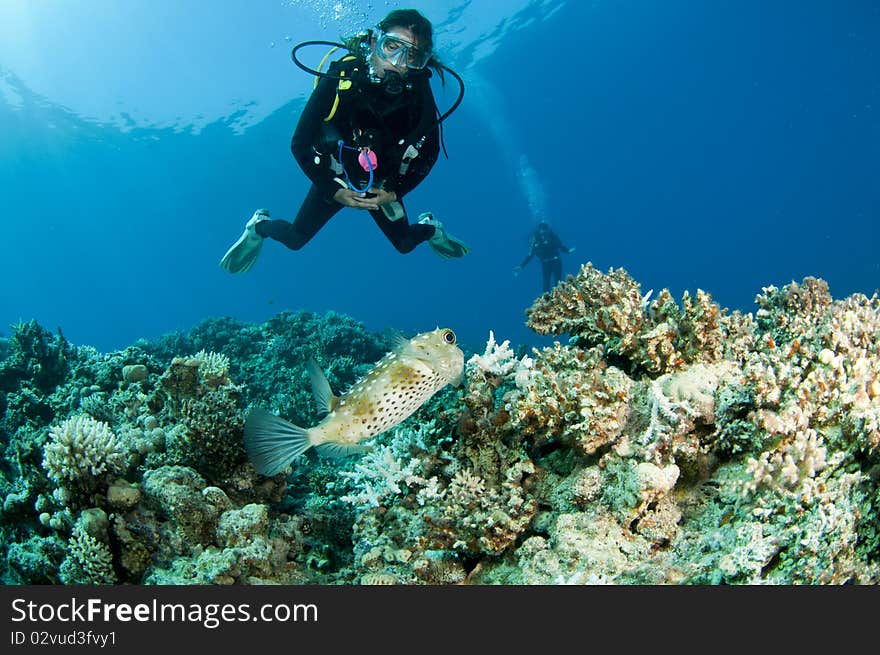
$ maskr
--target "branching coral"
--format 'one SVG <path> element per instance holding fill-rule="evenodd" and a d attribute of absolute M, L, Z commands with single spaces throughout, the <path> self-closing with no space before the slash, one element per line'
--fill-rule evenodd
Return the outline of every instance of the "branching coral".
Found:
<path fill-rule="evenodd" d="M 524 355 L 494 335 L 467 363 L 465 387 L 438 394 L 407 423 L 378 440 L 369 454 L 339 464 L 309 452 L 286 480 L 257 478 L 240 453 L 242 406 L 254 399 L 293 419 L 314 414 L 303 364 L 312 353 L 322 360 L 337 392 L 387 349 L 356 324 L 336 315 L 325 327 L 316 316 L 284 314 L 259 327 L 218 319 L 184 335 L 105 356 L 88 349 L 31 347 L 35 355 L 63 358 L 58 385 L 45 394 L 30 378 L 37 366 L 0 369 L 0 391 L 11 380 L 22 388 L 5 394 L 4 426 L 12 426 L 10 445 L 0 452 L 4 471 L 21 472 L 14 482 L 1 474 L 0 538 L 23 546 L 1 549 L 0 576 L 4 581 L 166 583 L 599 583 L 742 582 L 876 583 L 880 578 L 880 504 L 877 500 L 880 463 L 880 300 L 857 294 L 835 302 L 820 279 L 763 290 L 757 316 L 725 313 L 701 289 L 675 302 L 668 290 L 644 295 L 622 268 L 603 275 L 589 266 L 539 301 L 529 316 L 537 329 L 574 338 Z M 105 437 L 102 464 L 61 465 L 76 450 L 46 432 L 66 433 L 62 419 L 74 412 Z M 63 507 L 51 484 L 77 490 L 77 504 Z M 112 453 L 120 445 L 140 456 L 136 466 L 123 466 Z M 47 560 L 41 573 L 34 563 L 38 556 Z"/>
<path fill-rule="evenodd" d="M 467 364 L 470 369 L 476 367 L 482 370 L 485 374 L 504 379 L 513 379 L 519 389 L 528 385 L 530 378 L 533 361 L 527 356 L 517 359 L 514 352 L 509 346 L 509 340 L 505 340 L 499 345 L 495 340 L 494 332 L 490 330 L 485 350 L 483 355 L 474 355 L 468 360 Z"/>
<path fill-rule="evenodd" d="M 587 345 L 606 344 L 613 340 L 620 343 L 613 350 L 626 353 L 632 349 L 634 336 L 641 332 L 645 320 L 644 303 L 639 284 L 634 281 L 624 269 L 610 269 L 608 274 L 603 274 L 588 263 L 583 265 L 576 276 L 570 276 L 548 293 L 540 297 L 526 313 L 528 326 L 540 334 L 560 335 L 566 333 L 580 337 Z"/>
<path fill-rule="evenodd" d="M 536 510 L 536 502 L 525 494 L 522 488 L 522 477 L 534 473 L 534 467 L 528 462 L 508 471 L 505 482 L 497 488 L 487 488 L 485 481 L 467 470 L 460 471 L 452 478 L 436 511 L 426 513 L 427 531 L 422 541 L 422 547 L 428 549 L 445 549 L 467 553 L 496 555 L 501 553 L 510 546 L 529 523 Z"/>
<path fill-rule="evenodd" d="M 772 343 L 787 344 L 811 334 L 820 324 L 832 302 L 827 283 L 823 280 L 807 276 L 800 284 L 793 282 L 780 289 L 772 285 L 762 288 L 762 293 L 756 296 L 755 302 L 758 306 L 756 317 L 759 328 L 770 336 Z"/>
<path fill-rule="evenodd" d="M 202 380 L 205 385 L 211 388 L 231 383 L 228 376 L 229 370 L 230 360 L 225 354 L 201 350 L 195 355 L 193 359 L 198 362 L 199 373 Z"/>
<path fill-rule="evenodd" d="M 125 445 L 120 442 L 107 424 L 87 416 L 74 416 L 51 428 L 49 432 L 49 442 L 45 445 L 43 464 L 51 480 L 66 488 L 90 490 L 96 488 L 105 476 L 121 474 L 126 469 L 128 453 Z"/>
<path fill-rule="evenodd" d="M 743 482 L 743 493 L 747 495 L 753 493 L 760 488 L 765 487 L 777 493 L 793 493 L 801 503 L 810 504 L 816 495 L 815 475 L 826 466 L 827 452 L 819 435 L 814 430 L 808 429 L 803 431 L 798 431 L 791 440 L 787 440 L 774 450 L 763 452 L 758 459 L 749 458 L 745 473 L 750 476 Z"/>
<path fill-rule="evenodd" d="M 388 496 L 400 494 L 411 485 L 419 484 L 421 486 L 430 485 L 429 481 L 417 475 L 421 462 L 416 458 L 410 458 L 406 465 L 396 458 L 390 446 L 380 446 L 369 453 L 359 462 L 355 463 L 353 470 L 340 472 L 340 476 L 350 481 L 355 491 L 341 497 L 341 500 L 357 505 L 366 505 L 372 507 L 379 507 L 382 501 Z"/>
<path fill-rule="evenodd" d="M 650 412 L 647 426 L 634 441 L 644 448 L 644 457 L 660 465 L 671 462 L 685 463 L 694 460 L 706 439 L 704 434 L 715 421 L 715 393 L 722 378 L 730 373 L 733 367 L 729 361 L 710 365 L 697 364 L 677 373 L 664 375 L 648 383 L 647 404 Z M 696 428 L 704 428 L 702 432 Z"/>
<path fill-rule="evenodd" d="M 733 457 L 737 493 L 726 501 L 729 508 L 720 521 L 734 522 L 736 535 L 761 534 L 760 540 L 742 540 L 742 561 L 731 552 L 713 565 L 731 581 L 758 580 L 778 565 L 790 576 L 796 541 L 804 539 L 802 521 L 811 522 L 840 548 L 832 558 L 817 544 L 811 565 L 835 571 L 804 578 L 813 581 L 869 580 L 877 572 L 857 556 L 853 543 L 873 544 L 873 553 L 878 552 L 877 538 L 853 538 L 858 531 L 869 531 L 875 512 L 857 489 L 876 488 L 876 476 L 846 483 L 848 471 L 866 457 L 875 464 L 880 437 L 880 360 L 877 349 L 880 326 L 877 295 L 869 299 L 859 294 L 833 302 L 824 281 L 812 278 L 777 289 L 769 286 L 757 298 L 757 321 L 738 313 L 728 316 L 703 291 L 684 295 L 680 309 L 665 289 L 637 312 L 638 284 L 612 270 L 606 277 L 587 266 L 574 278 L 540 299 L 529 313 L 529 324 L 541 333 L 571 333 L 573 343 L 547 358 L 547 349 L 536 358 L 529 385 L 508 403 L 519 428 L 541 444 L 549 438 L 563 445 L 578 447 L 574 418 L 583 407 L 599 406 L 599 412 L 613 410 L 615 396 L 601 393 L 601 385 L 582 384 L 588 371 L 601 371 L 603 383 L 618 365 L 632 378 L 622 403 L 623 421 L 608 432 L 591 427 L 585 432 L 598 441 L 578 451 L 583 455 L 600 454 L 598 485 L 592 465 L 563 479 L 590 483 L 571 487 L 576 506 L 590 511 L 598 498 L 629 530 L 660 544 L 672 544 L 697 505 L 708 511 L 705 498 L 672 492 L 666 484 L 647 504 L 642 496 L 649 478 L 635 473 L 676 469 L 671 484 L 687 486 L 712 475 L 719 462 Z M 542 492 L 541 500 L 565 512 L 572 505 L 560 495 Z M 843 519 L 839 507 L 853 508 L 849 521 Z"/>
<path fill-rule="evenodd" d="M 526 386 L 531 369 L 530 357 L 516 358 L 506 342 L 497 343 L 491 333 L 484 354 L 471 357 L 466 366 L 467 392 L 462 400 L 455 438 L 439 450 L 435 435 L 443 433 L 439 423 L 432 427 L 436 445 L 431 449 L 423 432 L 402 442 L 398 428 L 389 446 L 380 447 L 342 475 L 358 492 L 342 497 L 362 508 L 355 525 L 355 533 L 364 547 L 358 550 L 358 562 L 372 572 L 396 575 L 398 580 L 460 581 L 466 576 L 455 556 L 497 556 L 507 550 L 527 527 L 537 508 L 523 482 L 536 471 L 523 448 L 523 438 L 511 427 L 508 405 L 519 392 L 517 381 Z M 430 552 L 448 553 L 448 557 L 437 559 Z"/>
<path fill-rule="evenodd" d="M 113 566 L 113 557 L 107 542 L 107 516 L 101 510 L 88 510 L 82 514 L 75 524 L 68 542 L 68 555 L 58 571 L 64 584 L 114 584 L 117 579 Z"/>
<path fill-rule="evenodd" d="M 527 388 L 533 375 L 532 362 L 527 356 L 517 361 L 504 341 L 499 347 L 494 340 L 495 335 L 491 333 L 484 355 L 471 357 L 466 364 L 466 392 L 462 397 L 457 429 L 458 440 L 455 444 L 454 453 L 457 460 L 470 466 L 474 473 L 485 480 L 490 487 L 496 487 L 503 481 L 505 471 L 518 464 L 529 460 L 523 448 L 523 434 L 516 430 L 511 421 L 511 408 L 513 400 L 521 393 L 521 388 Z"/>
<path fill-rule="evenodd" d="M 554 439 L 573 447 L 586 454 L 592 454 L 598 449 L 611 443 L 619 437 L 629 414 L 628 404 L 633 383 L 622 371 L 603 362 L 601 347 L 586 351 L 556 344 L 551 348 L 546 348 L 536 355 L 530 383 L 512 404 L 512 423 L 523 435 L 533 438 L 538 444 Z"/>
<path fill-rule="evenodd" d="M 242 445 L 243 414 L 240 406 L 241 390 L 228 376 L 229 360 L 224 354 L 201 352 L 189 359 L 175 358 L 161 378 L 161 389 L 156 392 L 148 403 L 150 411 L 166 423 L 180 423 L 184 432 L 172 431 L 168 447 L 173 461 L 194 466 L 201 472 L 213 479 L 221 479 L 229 476 L 246 459 Z"/>
<path fill-rule="evenodd" d="M 71 359 L 75 351 L 60 332 L 55 336 L 33 321 L 14 325 L 9 347 L 10 356 L 0 364 L 0 390 L 11 390 L 25 380 L 41 393 L 48 394 L 62 381 L 70 369 Z"/>
<path fill-rule="evenodd" d="M 650 293 L 642 297 L 639 286 L 624 269 L 611 269 L 604 275 L 588 263 L 581 268 L 580 272 L 538 299 L 527 312 L 527 325 L 540 334 L 569 334 L 577 338 L 581 347 L 601 345 L 608 354 L 622 357 L 629 362 L 629 367 L 655 373 L 677 370 L 695 362 L 717 362 L 725 355 L 725 341 L 731 330 L 741 331 L 743 324 L 739 317 L 727 317 L 707 292 L 698 289 L 694 299 L 685 291 L 680 309 L 666 288 L 661 291 L 654 300 L 649 301 Z"/>

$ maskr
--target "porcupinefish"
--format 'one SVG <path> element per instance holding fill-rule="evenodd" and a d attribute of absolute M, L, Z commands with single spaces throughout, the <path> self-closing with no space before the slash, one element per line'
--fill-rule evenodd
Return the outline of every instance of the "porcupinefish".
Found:
<path fill-rule="evenodd" d="M 252 409 L 245 422 L 244 435 L 245 450 L 259 473 L 270 477 L 286 469 L 295 457 L 312 447 L 331 457 L 344 456 L 365 450 L 360 443 L 393 427 L 405 420 L 433 395 L 448 384 L 459 386 L 463 378 L 464 354 L 457 345 L 455 333 L 447 328 L 439 328 L 432 331 L 421 333 L 408 340 L 402 339 L 368 373 L 341 396 L 333 395 L 328 380 L 314 360 L 309 360 L 309 374 L 319 412 L 327 415 L 311 429 L 297 426 L 263 409 Z"/>

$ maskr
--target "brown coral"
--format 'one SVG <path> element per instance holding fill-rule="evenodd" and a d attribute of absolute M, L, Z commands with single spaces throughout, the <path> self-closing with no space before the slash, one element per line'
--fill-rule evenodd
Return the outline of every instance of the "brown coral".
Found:
<path fill-rule="evenodd" d="M 743 320 L 730 320 L 708 293 L 698 289 L 694 298 L 685 291 L 680 308 L 667 289 L 662 289 L 653 301 L 647 302 L 651 293 L 641 296 L 640 287 L 623 269 L 610 269 L 606 275 L 600 272 L 587 263 L 580 272 L 541 297 L 527 311 L 527 325 L 540 334 L 569 334 L 577 338 L 581 347 L 602 346 L 607 354 L 625 358 L 633 369 L 640 369 L 652 374 L 678 370 L 697 362 L 718 362 L 725 354 L 725 343 L 729 329 L 742 331 Z"/>
<path fill-rule="evenodd" d="M 537 354 L 531 383 L 512 406 L 513 423 L 524 435 L 532 437 L 539 444 L 554 439 L 573 447 L 585 454 L 592 454 L 598 449 L 611 443 L 620 435 L 627 419 L 632 381 L 619 369 L 607 366 L 602 358 L 602 348 L 595 348 L 588 351 L 561 345 L 557 342 L 552 348 L 546 348 Z"/>
<path fill-rule="evenodd" d="M 523 466 L 521 471 L 513 470 L 509 471 L 505 482 L 498 488 L 488 488 L 483 479 L 466 470 L 458 472 L 449 484 L 442 505 L 424 516 L 426 531 L 419 546 L 426 549 L 442 549 L 467 553 L 472 555 L 483 554 L 498 555 L 512 545 L 529 524 L 537 509 L 535 501 L 522 490 L 522 475 L 535 472 L 533 467 Z"/>
<path fill-rule="evenodd" d="M 626 341 L 639 331 L 644 319 L 642 297 L 639 286 L 623 268 L 612 269 L 606 274 L 602 274 L 589 263 L 582 266 L 576 277 L 570 275 L 550 292 L 543 295 L 527 311 L 527 325 L 538 333 L 558 335 L 565 333 L 580 336 L 589 346 L 605 342 L 610 336 Z"/>

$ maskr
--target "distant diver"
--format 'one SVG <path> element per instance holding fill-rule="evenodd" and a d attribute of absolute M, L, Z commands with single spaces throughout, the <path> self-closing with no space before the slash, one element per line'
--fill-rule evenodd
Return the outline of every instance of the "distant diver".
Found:
<path fill-rule="evenodd" d="M 295 64 L 316 76 L 314 89 L 300 117 L 291 142 L 292 153 L 312 184 L 293 222 L 270 218 L 268 209 L 258 209 L 247 222 L 244 232 L 219 262 L 222 268 L 231 273 L 245 273 L 254 266 L 266 236 L 294 250 L 301 249 L 343 206 L 367 211 L 399 253 L 408 253 L 425 240 L 443 258 L 459 258 L 468 253 L 468 246 L 449 234 L 430 212 L 421 213 L 417 222 L 410 225 L 402 198 L 426 177 L 437 160 L 442 142 L 442 122 L 460 105 L 465 87 L 459 75 L 438 61 L 433 52 L 433 29 L 431 23 L 415 9 L 393 10 L 378 25 L 347 40 L 345 44 L 312 40 L 294 46 L 291 54 Z M 461 85 L 459 95 L 452 107 L 441 116 L 429 82 L 432 68 L 443 80 L 445 70 Z M 297 57 L 297 49 L 313 45 L 333 45 L 316 71 L 304 66 Z M 331 63 L 326 73 L 319 70 L 337 48 L 349 50 L 345 56 Z"/>
<path fill-rule="evenodd" d="M 518 275 L 533 257 L 538 257 L 542 266 L 542 273 L 543 293 L 547 292 L 560 281 L 562 271 L 560 253 L 572 253 L 576 249 L 565 246 L 559 237 L 552 229 L 547 221 L 543 220 L 538 223 L 530 238 L 530 249 L 528 254 L 522 262 L 514 268 L 514 275 Z"/>

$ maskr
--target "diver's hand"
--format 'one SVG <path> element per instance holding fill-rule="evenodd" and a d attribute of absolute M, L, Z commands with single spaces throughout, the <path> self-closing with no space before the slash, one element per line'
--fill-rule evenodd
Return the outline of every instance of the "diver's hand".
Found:
<path fill-rule="evenodd" d="M 345 206 L 357 209 L 370 210 L 379 210 L 379 204 L 377 201 L 378 195 L 374 195 L 375 192 L 371 192 L 371 198 L 364 193 L 357 192 L 347 188 L 337 190 L 333 197 L 335 201 Z"/>
<path fill-rule="evenodd" d="M 380 206 L 381 206 L 397 200 L 397 194 L 393 191 L 389 191 L 379 188 L 372 188 L 368 190 L 376 196 L 372 199 Z"/>
<path fill-rule="evenodd" d="M 572 247 L 567 249 L 567 253 L 570 254 L 574 252 L 575 251 L 575 247 Z"/>
<path fill-rule="evenodd" d="M 513 268 L 513 275 L 517 277 L 522 270 L 522 267 L 518 265 Z"/>

